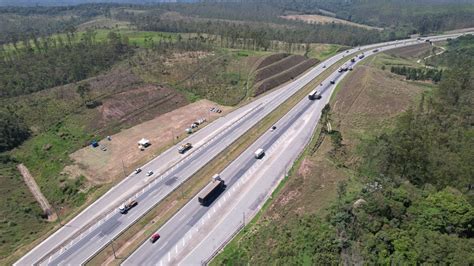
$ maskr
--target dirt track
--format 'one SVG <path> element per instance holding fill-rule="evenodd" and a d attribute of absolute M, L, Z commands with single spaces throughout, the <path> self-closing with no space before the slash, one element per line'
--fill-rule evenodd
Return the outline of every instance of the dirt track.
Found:
<path fill-rule="evenodd" d="M 23 177 L 24 180 L 26 184 L 36 200 L 40 205 L 45 214 L 48 216 L 48 221 L 54 221 L 58 218 L 57 217 L 56 213 L 54 213 L 53 209 L 46 198 L 45 198 L 33 177 L 31 175 L 28 169 L 22 164 L 18 164 L 17 167 Z"/>

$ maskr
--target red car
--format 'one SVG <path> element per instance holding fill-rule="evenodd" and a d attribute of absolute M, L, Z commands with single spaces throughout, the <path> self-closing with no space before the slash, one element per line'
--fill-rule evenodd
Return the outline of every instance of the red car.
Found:
<path fill-rule="evenodd" d="M 161 236 L 157 233 L 155 233 L 151 236 L 150 241 L 151 243 L 155 243 L 160 237 Z"/>

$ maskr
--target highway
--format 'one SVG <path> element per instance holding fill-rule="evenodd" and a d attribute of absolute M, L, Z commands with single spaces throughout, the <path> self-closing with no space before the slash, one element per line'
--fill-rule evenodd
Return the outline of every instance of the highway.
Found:
<path fill-rule="evenodd" d="M 338 83 L 350 71 L 342 72 L 335 71 L 318 88 L 322 93 L 322 99 L 313 101 L 306 98 L 300 102 L 276 124 L 277 130 L 267 132 L 263 135 L 224 170 L 220 175 L 227 185 L 226 190 L 208 207 L 200 205 L 196 196 L 183 208 L 155 233 L 160 233 L 161 237 L 155 244 L 146 240 L 122 265 L 200 265 L 208 260 L 235 232 L 241 228 L 245 221 L 251 218 L 270 195 L 280 180 L 284 177 L 295 160 L 310 140 L 321 114 L 321 110 L 329 101 L 330 97 Z M 261 161 L 254 158 L 254 151 L 262 147 L 267 153 Z M 357 59 L 355 63 L 346 62 L 348 67 L 352 67 L 362 60 Z M 393 46 L 379 48 L 379 52 L 397 47 Z M 364 56 L 369 56 L 376 52 L 366 51 Z M 329 81 L 335 81 L 336 85 L 331 85 Z"/>
<path fill-rule="evenodd" d="M 296 92 L 320 74 L 323 70 L 322 65 L 330 66 L 345 56 L 346 53 L 340 53 L 323 62 L 294 81 L 285 85 L 280 88 L 269 93 L 217 120 L 200 130 L 182 142 L 192 142 L 194 147 L 184 155 L 178 154 L 176 145 L 142 167 L 143 171 L 137 175 L 130 175 L 60 229 L 53 234 L 18 261 L 14 265 L 30 265 L 38 263 L 56 265 L 78 265 L 85 262 L 116 236 L 131 225 L 151 208 L 162 200 L 170 193 L 239 137 Z M 140 204 L 125 215 L 117 213 L 116 208 L 127 199 L 137 199 Z M 417 43 L 417 40 L 406 40 L 399 43 L 397 47 L 404 45 Z M 149 178 L 144 175 L 149 170 L 153 170 L 156 174 Z M 371 49 L 382 44 L 377 44 L 361 47 L 360 49 Z M 454 37 L 460 34 L 453 34 L 448 37 Z M 390 47 L 396 47 L 392 42 Z M 348 54 L 356 50 L 351 49 Z"/>

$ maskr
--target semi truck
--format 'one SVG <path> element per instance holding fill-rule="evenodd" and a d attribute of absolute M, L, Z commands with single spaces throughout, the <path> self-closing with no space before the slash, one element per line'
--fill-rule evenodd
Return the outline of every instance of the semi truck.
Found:
<path fill-rule="evenodd" d="M 183 154 L 188 150 L 192 148 L 192 144 L 190 143 L 186 143 L 181 145 L 178 147 L 178 152 L 181 154 Z"/>
<path fill-rule="evenodd" d="M 314 90 L 310 92 L 308 96 L 309 100 L 311 100 L 320 99 L 321 97 L 321 93 L 316 89 L 314 89 Z"/>
<path fill-rule="evenodd" d="M 223 180 L 220 178 L 219 174 L 215 174 L 212 178 L 212 179 L 211 183 L 207 186 L 199 193 L 198 198 L 199 203 L 204 206 L 209 206 L 225 188 L 225 184 Z"/>
<path fill-rule="evenodd" d="M 135 200 L 133 200 L 127 203 L 122 204 L 119 208 L 119 212 L 122 214 L 126 214 L 129 210 L 136 206 L 139 203 Z"/>

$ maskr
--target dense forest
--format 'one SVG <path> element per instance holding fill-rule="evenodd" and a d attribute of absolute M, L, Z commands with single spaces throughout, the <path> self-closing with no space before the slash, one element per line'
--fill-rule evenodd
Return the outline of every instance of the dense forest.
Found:
<path fill-rule="evenodd" d="M 32 41 L 24 42 L 23 48 L 16 48 L 12 51 L 5 51 L 0 55 L 4 56 L 0 62 L 0 97 L 21 95 L 73 82 L 79 81 L 96 74 L 112 65 L 123 57 L 123 55 L 132 51 L 127 44 L 127 40 L 123 40 L 120 35 L 113 32 L 109 33 L 107 41 L 103 42 L 96 42 L 94 37 L 95 35 L 94 31 L 88 31 L 82 35 L 79 41 L 75 42 L 76 37 L 73 32 L 69 32 L 64 41 L 62 37 L 54 38 L 33 39 Z"/>
<path fill-rule="evenodd" d="M 440 81 L 441 79 L 442 74 L 442 70 L 433 69 L 429 68 L 414 68 L 403 66 L 392 66 L 390 70 L 393 73 L 405 76 L 407 80 L 431 80 L 436 83 Z"/>

